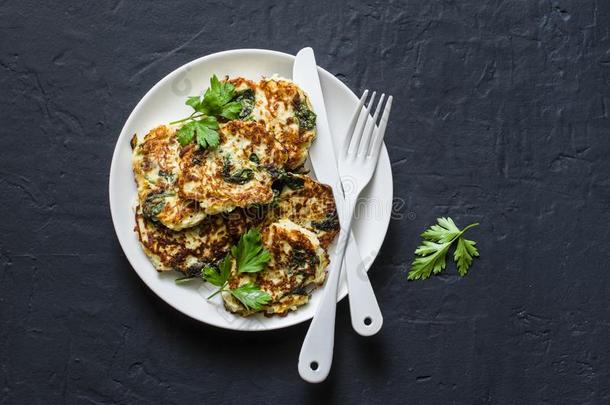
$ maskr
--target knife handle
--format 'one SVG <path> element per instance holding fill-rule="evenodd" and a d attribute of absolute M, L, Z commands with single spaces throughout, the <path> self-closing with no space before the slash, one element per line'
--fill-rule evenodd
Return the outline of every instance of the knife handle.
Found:
<path fill-rule="evenodd" d="M 301 377 L 306 381 L 312 383 L 318 383 L 324 381 L 330 372 L 333 357 L 335 321 L 337 298 L 337 292 L 349 238 L 351 234 L 351 224 L 355 202 L 346 203 L 344 220 L 339 219 L 342 225 L 336 249 L 336 256 L 339 261 L 328 271 L 328 275 L 321 300 L 305 337 L 298 360 L 298 370 Z"/>
<path fill-rule="evenodd" d="M 379 332 L 383 324 L 383 318 L 375 295 L 369 279 L 355 239 L 352 232 L 346 249 L 345 259 L 343 263 L 346 274 L 349 294 L 349 302 L 351 321 L 353 329 L 361 336 L 371 336 Z"/>

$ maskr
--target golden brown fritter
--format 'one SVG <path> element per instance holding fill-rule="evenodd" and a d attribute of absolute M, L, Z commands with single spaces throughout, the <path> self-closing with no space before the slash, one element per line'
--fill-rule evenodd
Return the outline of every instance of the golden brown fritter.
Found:
<path fill-rule="evenodd" d="M 231 289 L 251 282 L 271 296 L 271 301 L 260 310 L 268 315 L 277 314 L 284 315 L 309 301 L 311 291 L 324 282 L 329 259 L 326 251 L 340 230 L 332 189 L 303 174 L 290 173 L 302 168 L 315 135 L 315 115 L 306 94 L 291 81 L 274 77 L 255 82 L 239 77 L 227 80 L 236 87 L 236 99 L 242 106 L 238 119 L 229 121 L 219 118 L 219 143 L 217 147 L 202 148 L 194 142 L 181 147 L 173 127 L 161 126 L 149 132 L 139 144 L 134 138 L 133 168 L 138 188 L 135 230 L 144 251 L 158 271 L 176 270 L 190 276 L 199 276 L 204 265 L 217 265 L 248 229 L 259 226 L 264 247 L 271 253 L 271 259 L 261 272 L 237 274 L 235 266 L 228 282 Z M 253 313 L 229 293 L 221 293 L 226 307 L 231 312 L 246 316 Z"/>
<path fill-rule="evenodd" d="M 282 218 L 286 218 L 315 233 L 324 249 L 328 248 L 339 232 L 340 228 L 332 188 L 327 185 L 319 183 L 307 175 L 288 174 L 281 192 L 272 205 L 265 221 L 267 224 Z"/>
<path fill-rule="evenodd" d="M 238 209 L 230 213 L 209 216 L 196 226 L 179 231 L 173 231 L 145 217 L 140 206 L 137 206 L 135 215 L 136 223 L 135 229 L 143 249 L 157 270 L 162 271 L 176 270 L 189 275 L 199 276 L 201 270 L 205 265 L 214 263 L 223 257 L 247 229 L 257 225 L 260 221 L 260 215 L 242 209 Z"/>
<path fill-rule="evenodd" d="M 270 202 L 273 197 L 272 185 L 273 179 L 268 169 L 283 166 L 287 158 L 284 149 L 265 128 L 261 123 L 235 120 L 219 126 L 220 144 L 215 148 L 202 149 L 193 143 L 183 149 L 180 160 L 181 174 L 178 181 L 180 194 L 183 198 L 198 201 L 200 207 L 208 214 L 213 214 L 230 211 L 237 207 L 245 207 L 255 204 L 264 204 Z"/>
<path fill-rule="evenodd" d="M 132 164 L 138 192 L 138 196 L 144 215 L 154 221 L 158 221 L 170 229 L 179 230 L 193 226 L 202 221 L 206 215 L 199 207 L 198 202 L 181 198 L 178 194 L 177 181 L 180 175 L 179 155 L 180 147 L 175 135 L 175 130 L 165 126 L 159 126 L 145 135 L 142 141 L 138 143 L 136 136 L 132 159 Z"/>
<path fill-rule="evenodd" d="M 248 283 L 254 283 L 263 291 L 271 295 L 271 301 L 260 310 L 267 315 L 276 314 L 283 315 L 308 302 L 312 290 L 323 284 L 326 274 L 324 270 L 329 263 L 327 254 L 314 233 L 286 219 L 282 219 L 265 227 L 261 230 L 263 245 L 271 254 L 271 259 L 263 271 L 256 273 L 245 273 L 237 274 L 234 267 L 233 272 L 229 280 L 229 288 L 236 288 Z M 229 293 L 222 293 L 226 308 L 230 311 L 245 316 L 254 313 L 247 309 Z"/>
<path fill-rule="evenodd" d="M 288 160 L 285 165 L 288 170 L 293 170 L 302 166 L 307 158 L 309 149 L 316 135 L 315 126 L 315 116 L 312 112 L 312 107 L 306 94 L 294 82 L 284 79 L 268 78 L 259 81 L 256 91 L 256 106 L 253 114 L 255 119 L 261 119 L 266 123 L 268 128 L 285 148 L 288 154 Z M 304 119 L 303 114 L 313 114 L 313 121 Z"/>
<path fill-rule="evenodd" d="M 263 123 L 287 151 L 288 156 L 285 166 L 286 170 L 294 170 L 303 166 L 308 155 L 308 151 L 316 135 L 315 124 L 315 115 L 312 111 L 312 107 L 306 94 L 296 84 L 289 80 L 274 77 L 270 78 L 263 78 L 258 83 L 240 77 L 229 80 L 243 96 L 252 99 L 252 107 L 244 110 L 241 119 L 252 120 Z"/>

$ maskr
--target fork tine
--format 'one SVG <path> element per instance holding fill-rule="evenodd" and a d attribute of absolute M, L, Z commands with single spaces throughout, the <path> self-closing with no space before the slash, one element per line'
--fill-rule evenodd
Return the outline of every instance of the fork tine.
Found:
<path fill-rule="evenodd" d="M 360 116 L 361 116 L 362 108 L 365 102 L 369 92 L 368 88 L 363 93 L 360 99 L 357 107 L 355 110 L 354 114 L 347 131 L 346 138 L 346 142 L 347 148 L 343 148 L 342 153 L 346 153 L 349 148 L 357 124 Z"/>
<path fill-rule="evenodd" d="M 370 152 L 370 147 L 374 138 L 374 132 L 379 114 L 383 105 L 385 98 L 385 94 L 382 94 L 378 102 L 372 119 L 367 124 L 366 130 L 362 140 L 358 151 L 358 155 L 362 155 L 367 156 Z"/>
<path fill-rule="evenodd" d="M 390 94 L 387 100 L 383 114 L 379 125 L 376 132 L 374 140 L 369 152 L 370 152 L 369 156 L 374 159 L 378 159 L 379 153 L 382 145 L 389 116 L 392 104 L 393 98 Z"/>
<path fill-rule="evenodd" d="M 348 151 L 348 153 L 351 152 L 357 153 L 359 149 L 359 146 L 361 142 L 362 136 L 367 125 L 369 121 L 371 108 L 376 96 L 375 90 L 372 94 L 367 107 L 366 110 L 363 121 L 358 130 L 356 130 L 354 135 L 351 140 Z"/>

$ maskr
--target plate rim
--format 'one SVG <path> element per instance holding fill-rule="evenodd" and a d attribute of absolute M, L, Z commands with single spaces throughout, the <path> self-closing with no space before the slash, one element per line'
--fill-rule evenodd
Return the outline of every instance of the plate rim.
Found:
<path fill-rule="evenodd" d="M 292 322 L 282 325 L 278 325 L 257 329 L 242 329 L 232 328 L 226 325 L 197 317 L 178 308 L 170 299 L 166 299 L 164 295 L 151 286 L 136 268 L 128 254 L 117 225 L 118 220 L 114 211 L 119 208 L 113 208 L 113 190 L 117 171 L 120 142 L 131 122 L 148 99 L 161 85 L 170 80 L 192 65 L 198 64 L 210 59 L 219 58 L 231 54 L 231 55 L 249 53 L 287 58 L 294 61 L 295 55 L 279 51 L 260 48 L 237 48 L 211 53 L 192 60 L 177 67 L 156 82 L 140 99 L 127 118 L 116 140 L 111 161 L 108 184 L 108 199 L 113 227 L 123 254 L 133 270 L 144 284 L 159 298 L 175 310 L 188 317 L 199 322 L 222 329 L 243 332 L 262 332 L 287 328 L 311 320 L 313 315 L 300 320 L 295 318 Z M 387 235 L 392 215 L 391 211 L 383 225 L 383 236 L 375 248 L 376 254 L 369 264 L 365 263 L 367 273 L 375 261 Z M 356 103 L 359 99 L 346 84 L 328 71 L 317 65 L 318 73 L 336 80 L 350 96 Z M 342 292 L 339 284 L 337 304 L 349 294 L 348 290 Z M 393 199 L 393 174 L 390 161 L 390 187 L 388 191 Z M 389 156 L 385 142 L 382 145 L 382 154 Z M 346 275 L 342 274 L 341 279 Z"/>

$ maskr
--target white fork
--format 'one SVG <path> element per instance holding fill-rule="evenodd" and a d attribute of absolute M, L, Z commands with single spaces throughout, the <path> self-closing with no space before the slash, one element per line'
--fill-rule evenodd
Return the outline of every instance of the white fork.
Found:
<path fill-rule="evenodd" d="M 315 383 L 323 381 L 329 374 L 332 362 L 334 343 L 334 332 L 337 289 L 354 211 L 358 196 L 370 181 L 375 171 L 379 156 L 392 103 L 392 96 L 388 97 L 379 125 L 375 125 L 383 105 L 385 95 L 381 96 L 372 119 L 370 114 L 377 93 L 373 93 L 366 109 L 363 108 L 368 95 L 367 89 L 362 96 L 349 127 L 346 140 L 338 155 L 338 166 L 345 198 L 344 209 L 338 212 L 341 229 L 337 249 L 337 259 L 329 273 L 323 296 L 308 330 L 299 357 L 298 370 L 304 380 Z"/>

